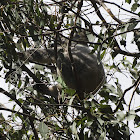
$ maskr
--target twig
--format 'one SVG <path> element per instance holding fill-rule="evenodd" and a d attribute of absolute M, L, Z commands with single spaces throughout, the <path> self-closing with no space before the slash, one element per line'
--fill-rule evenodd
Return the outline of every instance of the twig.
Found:
<path fill-rule="evenodd" d="M 58 96 L 57 93 L 55 93 L 51 92 L 47 86 L 41 81 L 37 78 L 35 74 L 33 73 L 23 64 L 21 67 L 23 71 L 27 72 L 30 77 L 32 77 L 35 82 L 38 83 L 38 87 L 37 90 L 42 93 L 48 95 L 53 96 L 51 97 L 55 97 L 56 100 Z"/>
<path fill-rule="evenodd" d="M 135 92 L 137 89 L 140 83 L 140 79 L 139 79 L 133 92 L 129 103 L 128 112 L 130 111 L 130 107 L 132 102 L 132 100 L 134 96 Z"/>
<path fill-rule="evenodd" d="M 7 96 L 14 101 L 24 110 L 26 110 L 23 106 L 15 97 L 16 96 L 11 95 L 10 93 L 5 90 L 1 88 L 0 87 L 0 92 Z"/>
<path fill-rule="evenodd" d="M 58 24 L 56 32 L 55 30 L 56 34 L 54 44 L 54 49 L 55 59 L 57 62 L 57 47 L 59 35 L 59 32 L 58 32 L 60 29 L 63 22 L 64 16 L 65 18 L 65 13 L 62 13 L 62 15 L 59 23 Z M 63 12 L 63 11 L 62 10 L 62 12 Z"/>
<path fill-rule="evenodd" d="M 115 111 L 114 109 L 114 113 L 117 111 L 122 101 L 123 100 L 126 93 L 127 92 L 133 88 L 133 87 L 137 86 L 137 85 L 140 81 L 140 76 L 135 83 L 130 87 L 125 90 L 117 105 Z"/>
<path fill-rule="evenodd" d="M 68 44 L 68 53 L 72 68 L 72 71 L 75 78 L 76 88 L 77 92 L 80 92 L 79 79 L 76 69 L 72 55 L 71 50 L 71 40 L 74 34 L 75 30 L 75 28 L 73 28 L 71 32 L 70 37 Z M 76 22 L 77 18 L 80 14 L 83 3 L 83 0 L 81 0 L 78 4 L 77 14 L 76 15 L 75 24 L 76 26 Z"/>
<path fill-rule="evenodd" d="M 98 2 L 107 12 L 114 20 L 120 24 L 123 24 L 123 22 L 117 18 L 115 16 L 107 6 L 100 0 L 96 0 L 96 2 Z"/>
<path fill-rule="evenodd" d="M 140 16 L 138 14 L 128 10 L 123 8 L 119 5 L 113 2 L 105 1 L 106 0 L 102 1 L 106 3 L 112 4 L 125 11 L 135 15 Z"/>
<path fill-rule="evenodd" d="M 94 0 L 90 0 L 92 4 L 95 9 L 96 12 L 98 16 L 104 24 L 107 28 L 108 27 L 107 24 L 106 20 L 104 18 L 99 10 L 99 9 L 95 1 Z"/>
<path fill-rule="evenodd" d="M 111 36 L 105 39 L 109 39 L 114 37 L 117 36 L 127 33 L 134 31 L 136 31 L 140 30 L 140 28 L 135 28 L 135 29 L 124 31 L 126 32 L 122 32 Z"/>
<path fill-rule="evenodd" d="M 30 116 L 29 112 L 27 110 L 15 97 L 8 92 L 1 88 L 0 87 L 0 92 L 7 96 L 18 104 L 23 110 L 23 112 L 26 112 L 24 113 L 29 114 L 29 118 L 32 129 L 36 140 L 39 140 L 39 138 L 36 130 L 34 125 L 33 120 Z"/>
<path fill-rule="evenodd" d="M 6 108 L 2 107 L 0 107 L 0 110 L 8 111 L 14 113 L 27 117 L 30 117 L 34 119 L 35 120 L 39 120 L 37 118 L 33 117 L 28 114 L 17 111 Z"/>
<path fill-rule="evenodd" d="M 140 57 L 140 53 L 132 53 L 124 51 L 122 49 L 121 50 L 119 46 L 113 48 L 116 54 L 117 56 L 117 54 L 121 54 L 133 57 L 139 58 Z"/>

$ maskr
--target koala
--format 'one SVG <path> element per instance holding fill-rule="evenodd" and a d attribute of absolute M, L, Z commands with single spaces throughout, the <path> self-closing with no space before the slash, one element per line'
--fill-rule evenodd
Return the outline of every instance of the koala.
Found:
<path fill-rule="evenodd" d="M 37 49 L 27 50 L 27 51 L 23 53 L 23 57 L 21 58 L 27 59 L 31 62 L 36 62 L 42 64 L 56 64 L 57 70 L 57 74 L 61 76 L 68 88 L 70 88 L 74 89 L 80 94 L 88 93 L 92 92 L 93 94 L 96 93 L 103 84 L 105 80 L 105 74 L 103 66 L 101 62 L 98 62 L 97 57 L 95 54 L 91 54 L 91 50 L 89 48 L 87 44 L 88 40 L 84 33 L 80 33 L 82 34 L 77 34 L 72 38 L 71 47 L 71 55 L 72 53 L 73 62 L 71 62 L 68 50 L 63 48 L 63 47 L 67 48 L 66 47 L 68 43 L 68 40 L 64 40 L 64 41 L 61 46 L 60 44 L 58 47 L 57 57 L 58 57 L 56 61 L 55 58 L 55 53 L 53 48 L 41 49 L 43 48 Z M 73 68 L 74 69 L 76 70 L 74 72 Z"/>

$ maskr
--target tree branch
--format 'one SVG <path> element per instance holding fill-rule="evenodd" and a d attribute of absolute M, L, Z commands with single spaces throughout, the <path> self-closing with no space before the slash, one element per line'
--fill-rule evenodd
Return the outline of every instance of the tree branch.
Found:
<path fill-rule="evenodd" d="M 140 28 L 135 28 L 135 29 L 124 31 L 126 32 L 122 32 L 111 36 L 105 39 L 115 38 L 113 37 L 117 36 L 127 33 L 140 30 Z M 127 23 L 131 23 L 133 22 L 129 22 Z"/>
<path fill-rule="evenodd" d="M 14 101 L 24 110 L 26 110 L 23 106 L 15 97 L 15 96 L 12 95 L 8 92 L 1 88 L 0 87 L 0 92 L 7 96 Z"/>
<path fill-rule="evenodd" d="M 82 93 L 81 95 L 80 92 L 79 79 L 78 75 L 74 62 L 73 57 L 71 51 L 71 40 L 73 37 L 75 30 L 75 28 L 73 28 L 70 34 L 70 38 L 68 44 L 68 55 L 71 63 L 72 71 L 75 79 L 76 89 L 77 92 L 79 96 L 80 94 L 81 96 L 82 99 Z M 74 26 L 76 26 L 76 22 L 77 18 L 80 14 L 83 3 L 83 0 L 81 0 L 78 4 L 76 17 L 75 20 Z"/>
<path fill-rule="evenodd" d="M 34 125 L 33 120 L 30 116 L 29 112 L 27 110 L 15 97 L 6 91 L 4 89 L 0 88 L 0 92 L 7 96 L 18 104 L 23 110 L 24 113 L 25 111 L 25 114 L 29 114 L 29 118 L 30 122 L 34 135 L 36 139 L 37 140 L 39 140 L 39 138 L 36 130 Z"/>
<path fill-rule="evenodd" d="M 112 4 L 125 11 L 135 15 L 140 16 L 138 14 L 128 10 L 123 8 L 117 4 L 113 2 L 105 1 L 106 0 L 102 1 L 106 3 Z M 98 1 L 99 0 L 97 0 L 97 1 Z"/>
<path fill-rule="evenodd" d="M 123 24 L 123 22 L 117 18 L 115 16 L 111 11 L 103 2 L 103 1 L 100 0 L 96 0 L 96 2 L 98 2 L 107 12 L 114 20 L 120 24 Z"/>
<path fill-rule="evenodd" d="M 62 15 L 60 21 L 57 26 L 57 30 L 55 32 L 56 34 L 54 44 L 54 49 L 55 59 L 57 62 L 57 47 L 59 35 L 59 32 L 58 32 L 61 28 L 61 26 L 63 22 L 65 15 L 65 13 L 62 13 Z M 62 12 L 64 12 L 63 10 Z"/>
<path fill-rule="evenodd" d="M 132 100 L 134 96 L 135 92 L 138 87 L 140 83 L 140 78 L 139 78 L 136 85 L 131 97 L 128 108 L 128 113 L 130 110 L 130 108 Z"/>
<path fill-rule="evenodd" d="M 107 28 L 107 22 L 106 21 L 100 12 L 98 7 L 95 1 L 96 0 L 90 0 L 92 4 L 95 9 L 96 12 L 98 16 L 105 25 Z"/>
<path fill-rule="evenodd" d="M 27 72 L 29 76 L 33 78 L 33 79 L 37 84 L 37 89 L 35 90 L 37 90 L 43 94 L 50 95 L 48 96 L 55 97 L 56 100 L 58 96 L 58 93 L 51 92 L 47 86 L 41 81 L 37 78 L 35 74 L 33 73 L 23 64 L 21 67 L 23 71 Z"/>
<path fill-rule="evenodd" d="M 121 50 L 119 46 L 113 48 L 115 55 L 120 54 L 122 54 L 128 56 L 139 58 L 140 57 L 140 53 L 132 53 L 124 51 L 122 49 Z"/>
<path fill-rule="evenodd" d="M 35 120 L 39 120 L 37 118 L 33 117 L 28 114 L 17 111 L 6 108 L 2 107 L 0 107 L 0 110 L 7 111 L 21 115 L 29 118 L 30 117 Z"/>
<path fill-rule="evenodd" d="M 133 85 L 125 90 L 117 105 L 115 111 L 114 109 L 114 113 L 118 110 L 122 101 L 123 100 L 126 93 L 127 92 L 133 88 L 134 87 L 138 85 L 140 81 L 140 76 Z M 135 90 L 134 89 L 134 91 L 135 91 Z"/>

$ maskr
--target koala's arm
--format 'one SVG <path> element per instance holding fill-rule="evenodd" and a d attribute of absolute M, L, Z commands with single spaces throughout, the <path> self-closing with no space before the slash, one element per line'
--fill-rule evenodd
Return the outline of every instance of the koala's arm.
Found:
<path fill-rule="evenodd" d="M 19 52 L 18 55 L 21 60 L 27 61 L 35 63 L 44 64 L 49 64 L 47 65 L 54 63 L 56 63 L 54 54 L 54 50 L 52 49 L 30 49 L 32 50 L 28 50 L 25 52 Z"/>

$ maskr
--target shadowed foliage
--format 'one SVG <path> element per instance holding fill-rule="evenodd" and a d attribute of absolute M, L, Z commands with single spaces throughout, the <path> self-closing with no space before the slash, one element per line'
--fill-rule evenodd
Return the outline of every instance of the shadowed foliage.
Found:
<path fill-rule="evenodd" d="M 8 85 L 8 90 L 0 85 L 0 94 L 5 94 L 11 103 L 11 107 L 0 104 L 0 134 L 0 139 L 15 140 L 19 139 L 26 140 L 45 140 L 54 139 L 86 140 L 129 140 L 133 132 L 129 127 L 129 121 L 133 120 L 135 126 L 139 127 L 140 123 L 140 118 L 138 114 L 140 107 L 133 108 L 132 103 L 135 96 L 140 94 L 139 84 L 140 82 L 140 63 L 139 59 L 140 55 L 140 15 L 139 11 L 140 5 L 139 1 L 132 2 L 131 0 L 126 0 L 122 2 L 131 5 L 130 10 L 124 8 L 116 2 L 103 1 L 99 0 L 90 0 L 86 1 L 82 0 L 29 0 L 0 0 L 0 75 L 5 81 L 5 85 Z M 129 87 L 125 88 L 121 81 L 125 78 L 130 80 Z M 94 67 L 89 67 L 95 64 L 99 66 L 95 75 L 90 75 L 90 73 L 95 71 Z M 11 113 L 8 117 L 4 117 L 3 110 Z M 113 13 L 113 9 L 107 7 L 111 7 L 117 8 L 116 13 Z M 104 74 L 103 67 L 104 67 L 106 77 L 102 78 Z M 131 32 L 131 43 L 128 37 Z M 42 64 L 44 57 L 47 62 Z M 81 31 L 85 36 L 81 37 Z M 123 17 L 124 14 L 131 15 Z M 91 60 L 89 66 L 87 61 Z M 59 70 L 60 75 L 57 72 L 57 67 Z M 40 49 L 45 52 L 40 53 Z M 126 100 L 127 96 L 131 98 Z M 132 50 L 133 45 L 135 49 Z"/>

